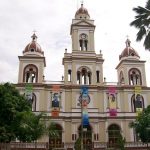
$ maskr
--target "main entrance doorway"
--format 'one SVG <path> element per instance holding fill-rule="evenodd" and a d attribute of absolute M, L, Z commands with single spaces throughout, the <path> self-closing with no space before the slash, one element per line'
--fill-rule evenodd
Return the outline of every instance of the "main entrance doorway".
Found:
<path fill-rule="evenodd" d="M 111 147 L 115 147 L 117 144 L 118 140 L 120 136 L 120 127 L 118 125 L 114 124 L 113 124 L 109 126 L 108 129 L 108 146 Z"/>
<path fill-rule="evenodd" d="M 93 149 L 92 148 L 92 129 L 90 125 L 86 126 L 83 126 L 83 130 L 82 132 L 81 126 L 81 124 L 78 129 L 79 136 L 80 138 L 83 137 L 83 145 L 84 149 L 89 150 Z"/>

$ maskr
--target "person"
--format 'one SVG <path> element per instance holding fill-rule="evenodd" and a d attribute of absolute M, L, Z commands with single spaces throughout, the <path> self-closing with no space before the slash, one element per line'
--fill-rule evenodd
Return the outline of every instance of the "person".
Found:
<path fill-rule="evenodd" d="M 59 102 L 58 95 L 59 97 L 58 93 L 54 93 L 53 99 L 52 102 L 52 107 L 59 107 Z"/>

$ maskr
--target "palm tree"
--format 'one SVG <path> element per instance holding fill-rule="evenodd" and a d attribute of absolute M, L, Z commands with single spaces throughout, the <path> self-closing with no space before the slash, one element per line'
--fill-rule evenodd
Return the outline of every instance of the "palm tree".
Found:
<path fill-rule="evenodd" d="M 143 45 L 145 48 L 145 49 L 150 51 L 150 0 L 148 0 L 146 4 L 145 8 L 144 8 L 140 6 L 136 7 L 138 8 L 133 8 L 133 11 L 135 11 L 137 15 L 135 16 L 135 20 L 130 23 L 130 25 L 136 27 L 139 31 L 138 30 L 136 41 L 140 41 L 144 38 L 145 38 L 144 41 Z"/>
<path fill-rule="evenodd" d="M 35 141 L 44 135 L 46 129 L 45 122 L 42 121 L 44 120 L 40 120 L 45 116 L 43 115 L 45 114 L 41 113 L 37 115 L 32 112 L 22 112 L 18 114 L 18 119 L 15 124 L 15 132 L 18 139 L 23 142 L 31 142 Z"/>

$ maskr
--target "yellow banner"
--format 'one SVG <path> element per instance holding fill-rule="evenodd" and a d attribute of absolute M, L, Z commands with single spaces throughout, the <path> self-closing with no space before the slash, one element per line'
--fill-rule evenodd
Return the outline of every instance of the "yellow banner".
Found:
<path fill-rule="evenodd" d="M 135 94 L 141 94 L 141 90 L 142 90 L 141 86 L 135 86 L 135 90 L 134 88 Z"/>
<path fill-rule="evenodd" d="M 115 95 L 113 94 L 109 94 L 109 108 L 112 109 L 116 109 L 117 105 L 116 98 L 115 100 Z"/>
<path fill-rule="evenodd" d="M 141 108 L 136 108 L 136 112 L 137 116 L 141 113 L 142 113 L 143 109 Z"/>

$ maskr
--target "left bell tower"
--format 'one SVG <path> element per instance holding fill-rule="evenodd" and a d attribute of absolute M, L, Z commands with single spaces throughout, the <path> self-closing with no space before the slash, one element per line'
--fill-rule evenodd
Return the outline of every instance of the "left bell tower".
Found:
<path fill-rule="evenodd" d="M 18 83 L 42 83 L 44 76 L 44 67 L 46 67 L 45 57 L 44 56 L 44 52 L 43 52 L 41 47 L 37 42 L 37 37 L 35 33 L 31 36 L 32 40 L 25 48 L 23 52 L 23 56 L 19 56 L 19 68 Z"/>

